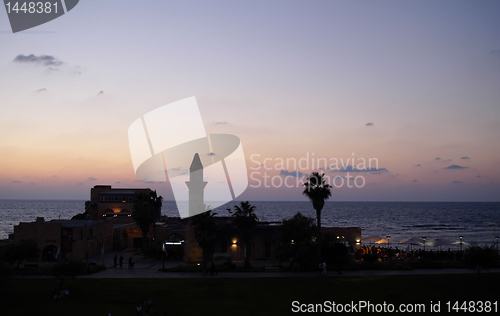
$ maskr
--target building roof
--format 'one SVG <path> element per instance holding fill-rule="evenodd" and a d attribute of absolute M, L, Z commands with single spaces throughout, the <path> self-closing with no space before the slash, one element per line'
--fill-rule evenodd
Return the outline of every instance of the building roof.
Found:
<path fill-rule="evenodd" d="M 133 195 L 138 192 L 133 190 L 148 190 L 146 189 L 109 189 L 111 190 L 99 193 L 101 195 L 109 195 L 122 194 L 129 195 Z"/>

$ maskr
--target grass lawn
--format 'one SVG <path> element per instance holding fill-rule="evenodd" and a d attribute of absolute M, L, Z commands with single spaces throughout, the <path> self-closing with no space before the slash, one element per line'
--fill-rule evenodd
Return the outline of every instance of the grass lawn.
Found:
<path fill-rule="evenodd" d="M 500 300 L 500 274 L 483 274 L 479 275 L 410 276 L 329 278 L 247 279 L 200 278 L 196 279 L 66 279 L 64 284 L 70 291 L 70 296 L 60 301 L 52 300 L 51 295 L 58 285 L 57 279 L 1 279 L 0 292 L 2 302 L 0 314 L 5 316 L 22 315 L 63 315 L 67 316 L 78 315 L 106 316 L 109 311 L 113 316 L 124 315 L 136 315 L 135 306 L 150 297 L 153 302 L 153 315 L 276 315 L 291 314 L 291 301 L 296 300 L 307 303 L 321 302 L 325 300 L 333 300 L 337 302 L 348 302 L 352 300 L 369 300 L 373 302 L 405 303 L 437 301 L 458 300 Z"/>

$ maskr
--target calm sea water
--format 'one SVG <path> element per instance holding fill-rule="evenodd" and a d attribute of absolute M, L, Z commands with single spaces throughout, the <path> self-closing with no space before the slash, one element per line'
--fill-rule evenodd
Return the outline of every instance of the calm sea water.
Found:
<path fill-rule="evenodd" d="M 444 247 L 458 245 L 458 237 L 463 236 L 464 244 L 474 244 L 491 245 L 496 242 L 495 237 L 500 235 L 500 203 L 489 203 L 407 202 L 328 202 L 323 211 L 323 226 L 360 226 L 363 230 L 363 239 L 368 242 L 383 238 L 387 235 L 391 236 L 391 243 L 414 241 L 424 236 L 429 240 L 436 240 L 435 244 Z M 6 238 L 13 230 L 13 225 L 23 221 L 33 221 L 37 216 L 42 216 L 47 219 L 68 218 L 84 210 L 84 201 L 68 201 L 0 200 L 0 239 Z M 299 212 L 312 217 L 316 216 L 309 202 L 254 202 L 259 218 L 264 221 L 280 221 L 284 218 L 288 218 Z M 177 216 L 175 203 L 166 201 L 163 207 L 163 213 L 172 216 Z M 227 215 L 226 206 L 217 210 L 218 215 Z"/>

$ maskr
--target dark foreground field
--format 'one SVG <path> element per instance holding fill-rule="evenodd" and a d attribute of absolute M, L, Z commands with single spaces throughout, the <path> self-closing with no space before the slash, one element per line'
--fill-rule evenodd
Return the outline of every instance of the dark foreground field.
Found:
<path fill-rule="evenodd" d="M 1 315 L 81 315 L 104 316 L 111 312 L 113 316 L 124 315 L 137 315 L 135 306 L 150 298 L 152 302 L 151 315 L 277 315 L 290 314 L 292 300 L 298 300 L 305 303 L 321 302 L 325 300 L 340 302 L 367 300 L 374 302 L 405 303 L 437 301 L 460 300 L 500 300 L 500 274 L 474 275 L 402 276 L 363 278 L 348 277 L 323 279 L 319 278 L 241 279 L 206 278 L 192 279 L 65 279 L 62 287 L 69 289 L 69 297 L 56 301 L 51 297 L 61 283 L 56 279 L 4 279 L 0 285 Z"/>

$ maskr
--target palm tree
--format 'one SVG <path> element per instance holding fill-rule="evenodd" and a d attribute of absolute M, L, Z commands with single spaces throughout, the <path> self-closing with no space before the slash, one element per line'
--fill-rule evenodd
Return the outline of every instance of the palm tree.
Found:
<path fill-rule="evenodd" d="M 237 229 L 241 239 L 244 246 L 245 266 L 246 268 L 250 267 L 251 247 L 252 240 L 254 232 L 258 222 L 258 218 L 254 211 L 256 207 L 246 200 L 238 205 L 234 206 L 234 210 L 227 209 L 233 218 L 233 222 Z"/>
<path fill-rule="evenodd" d="M 325 174 L 320 174 L 317 172 L 313 172 L 307 179 L 304 185 L 304 189 L 303 194 L 307 196 L 311 201 L 316 212 L 316 220 L 317 224 L 318 234 L 319 236 L 321 229 L 321 214 L 326 200 L 331 197 L 331 186 L 327 183 L 325 178 Z"/>

